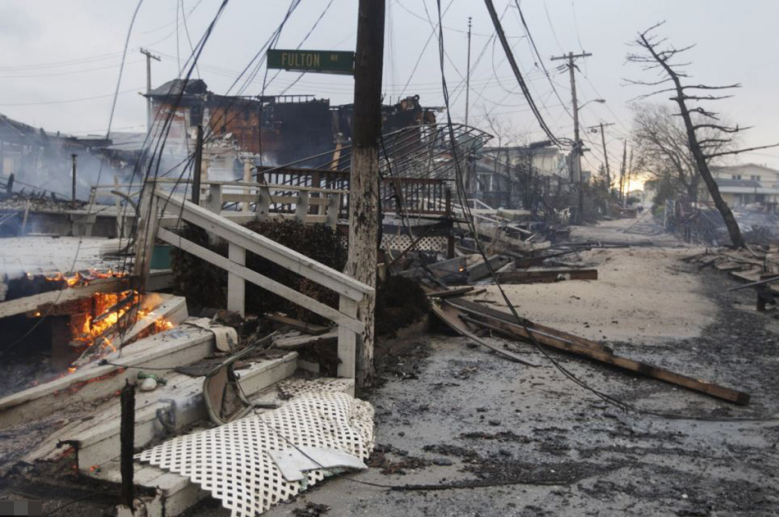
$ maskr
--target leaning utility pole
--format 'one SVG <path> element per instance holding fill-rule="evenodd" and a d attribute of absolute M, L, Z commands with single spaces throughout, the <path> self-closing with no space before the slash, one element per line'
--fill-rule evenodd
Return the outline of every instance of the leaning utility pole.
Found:
<path fill-rule="evenodd" d="M 379 203 L 379 142 L 381 138 L 381 92 L 384 46 L 385 0 L 360 0 L 358 10 L 358 26 L 354 73 L 355 85 L 352 137 L 352 155 L 350 181 L 349 241 L 347 262 L 345 272 L 357 280 L 372 287 L 376 286 L 378 243 L 380 218 Z M 358 305 L 357 316 L 365 325 L 365 330 L 357 345 L 357 385 L 361 387 L 371 386 L 374 377 L 373 361 L 375 293 L 367 294 Z"/>
<path fill-rule="evenodd" d="M 557 60 L 568 60 L 567 66 L 570 76 L 574 125 L 574 144 L 573 149 L 574 155 L 571 160 L 572 168 L 575 166 L 578 175 L 579 187 L 579 221 L 583 222 L 584 202 L 584 185 L 581 167 L 582 141 L 580 140 L 579 129 L 578 104 L 575 80 L 575 59 L 589 57 L 593 54 L 584 52 L 580 54 L 574 54 L 570 52 L 566 55 L 550 58 L 552 61 Z M 575 181 L 574 177 L 571 181 Z"/>
<path fill-rule="evenodd" d="M 608 126 L 614 125 L 614 123 L 605 123 L 601 122 L 596 126 L 591 126 L 590 129 L 594 132 L 598 127 L 602 138 L 602 145 L 605 163 L 605 167 L 607 184 L 608 195 L 610 196 L 611 182 L 611 178 L 608 157 L 607 149 L 605 139 L 605 135 L 604 128 Z"/>
<path fill-rule="evenodd" d="M 153 55 L 150 51 L 145 49 L 141 48 L 140 53 L 146 55 L 147 73 L 147 85 L 146 89 L 147 99 L 147 131 L 151 131 L 152 117 L 152 102 L 148 95 L 151 91 L 151 60 L 153 59 L 159 62 L 161 57 Z"/>

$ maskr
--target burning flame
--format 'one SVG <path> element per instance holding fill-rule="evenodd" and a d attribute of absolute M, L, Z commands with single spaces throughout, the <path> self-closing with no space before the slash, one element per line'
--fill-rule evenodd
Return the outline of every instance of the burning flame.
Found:
<path fill-rule="evenodd" d="M 93 295 L 93 313 L 86 315 L 83 321 L 78 323 L 79 328 L 73 331 L 74 335 L 71 343 L 84 348 L 82 355 L 68 371 L 73 373 L 78 367 L 103 356 L 109 353 L 115 353 L 124 344 L 120 341 L 115 346 L 114 342 L 123 338 L 122 332 L 130 325 L 145 319 L 153 320 L 144 332 L 137 334 L 135 338 L 157 333 L 175 327 L 173 323 L 161 316 L 156 315 L 153 310 L 163 301 L 157 294 L 150 294 L 144 297 L 135 290 L 128 290 L 117 293 L 97 293 Z"/>
<path fill-rule="evenodd" d="M 125 343 L 124 332 L 140 321 L 144 321 L 144 327 L 138 332 L 133 332 L 132 341 L 173 328 L 174 324 L 162 316 L 155 314 L 153 310 L 163 302 L 158 294 L 141 295 L 138 291 L 132 289 L 119 292 L 98 292 L 74 302 L 64 310 L 70 317 L 71 346 L 79 350 L 82 355 L 68 367 L 68 373 L 74 373 L 82 366 L 111 353 L 116 353 Z M 127 277 L 129 273 L 122 271 L 89 269 L 68 273 L 58 272 L 36 273 L 27 271 L 26 276 L 30 282 L 57 282 L 55 289 L 89 286 L 94 280 Z M 27 312 L 27 316 L 33 318 L 42 317 L 40 308 Z"/>
<path fill-rule="evenodd" d="M 114 271 L 111 269 L 101 271 L 99 270 L 90 269 L 71 273 L 70 276 L 61 272 L 53 272 L 38 274 L 31 272 L 26 273 L 27 278 L 32 281 L 37 277 L 41 277 L 50 282 L 60 282 L 64 281 L 68 287 L 83 286 L 87 286 L 93 280 L 100 279 L 124 277 L 128 275 L 128 272 Z"/>

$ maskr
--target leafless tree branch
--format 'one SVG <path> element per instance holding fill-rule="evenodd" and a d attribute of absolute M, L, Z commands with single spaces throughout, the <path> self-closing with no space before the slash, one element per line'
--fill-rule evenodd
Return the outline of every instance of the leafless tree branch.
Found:
<path fill-rule="evenodd" d="M 740 131 L 745 131 L 752 128 L 751 126 L 749 127 L 742 128 L 738 126 L 732 127 L 714 124 L 697 124 L 693 126 L 693 130 L 704 129 L 713 129 L 727 133 L 736 133 Z"/>
<path fill-rule="evenodd" d="M 760 146 L 756 147 L 739 149 L 740 150 L 727 151 L 706 155 L 709 159 L 711 158 L 728 155 L 734 155 L 746 152 L 759 150 L 777 147 L 779 147 L 779 143 L 775 144 Z"/>

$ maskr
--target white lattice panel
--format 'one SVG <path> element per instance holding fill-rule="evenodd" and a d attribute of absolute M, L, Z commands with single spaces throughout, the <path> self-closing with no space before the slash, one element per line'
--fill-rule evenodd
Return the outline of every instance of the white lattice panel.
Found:
<path fill-rule="evenodd" d="M 259 415 L 253 415 L 214 429 L 175 438 L 136 456 L 140 461 L 149 463 L 190 478 L 222 502 L 224 507 L 231 510 L 233 516 L 257 516 L 277 503 L 296 495 L 307 487 L 321 481 L 329 473 L 323 470 L 311 471 L 303 482 L 287 482 L 266 451 L 293 448 L 285 438 L 295 445 L 335 449 L 366 460 L 373 447 L 373 409 L 370 404 L 342 393 L 318 392 L 303 394 L 289 401 L 281 408 Z"/>
<path fill-rule="evenodd" d="M 381 248 L 388 249 L 404 250 L 410 247 L 414 242 L 411 237 L 406 234 L 395 234 L 386 233 L 382 235 Z M 418 241 L 414 249 L 426 251 L 445 251 L 447 244 L 447 238 L 443 236 L 427 236 Z"/>

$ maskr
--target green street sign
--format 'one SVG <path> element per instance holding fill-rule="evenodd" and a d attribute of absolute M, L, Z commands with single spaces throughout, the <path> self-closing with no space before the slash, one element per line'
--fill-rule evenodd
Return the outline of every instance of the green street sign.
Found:
<path fill-rule="evenodd" d="M 355 53 L 346 51 L 316 51 L 271 49 L 267 51 L 268 68 L 320 73 L 345 74 L 353 74 Z"/>

